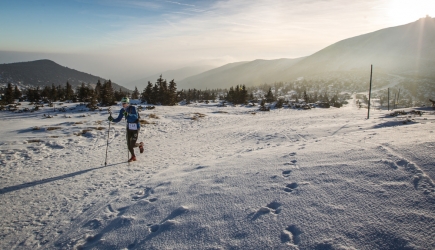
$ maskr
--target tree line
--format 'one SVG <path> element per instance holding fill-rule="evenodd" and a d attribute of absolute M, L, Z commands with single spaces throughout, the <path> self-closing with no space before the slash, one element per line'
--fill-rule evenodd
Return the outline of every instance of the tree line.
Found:
<path fill-rule="evenodd" d="M 32 88 L 20 91 L 18 87 L 8 84 L 7 88 L 2 90 L 3 94 L 2 103 L 12 103 L 14 99 L 21 99 L 24 95 L 27 101 L 33 102 L 42 101 L 50 102 L 70 100 L 74 102 L 86 102 L 93 106 L 97 104 L 105 106 L 114 104 L 125 96 L 140 100 L 149 104 L 162 105 L 174 105 L 183 101 L 187 104 L 192 102 L 222 100 L 236 104 L 246 104 L 249 102 L 254 102 L 271 103 L 277 101 L 279 105 L 291 99 L 296 102 L 303 101 L 307 103 L 313 103 L 318 101 L 332 103 L 339 101 L 338 91 L 330 97 L 329 92 L 326 88 L 320 88 L 320 84 L 316 82 L 304 81 L 297 81 L 290 83 L 285 83 L 264 84 L 259 86 L 247 88 L 245 85 L 239 85 L 225 89 L 183 89 L 177 92 L 177 85 L 174 80 L 168 81 L 160 75 L 154 84 L 149 81 L 141 93 L 136 86 L 133 92 L 125 92 L 120 89 L 115 91 L 110 80 L 102 82 L 100 80 L 95 84 L 87 84 L 83 83 L 74 89 L 67 81 L 65 86 L 56 85 Z"/>
<path fill-rule="evenodd" d="M 26 100 L 30 102 L 37 102 L 41 101 L 48 102 L 65 101 L 70 100 L 74 102 L 87 102 L 94 106 L 98 103 L 102 105 L 110 105 L 114 104 L 124 96 L 128 95 L 128 93 L 124 92 L 120 89 L 117 91 L 113 89 L 111 81 L 109 80 L 101 83 L 99 79 L 94 88 L 88 84 L 83 83 L 74 90 L 71 84 L 67 81 L 65 86 L 57 85 L 45 86 L 42 88 L 38 86 L 35 88 L 29 88 L 26 90 L 20 91 L 16 85 L 13 89 L 11 82 L 7 86 L 3 91 L 2 100 L 3 105 L 13 103 L 15 99 L 22 100 Z"/>

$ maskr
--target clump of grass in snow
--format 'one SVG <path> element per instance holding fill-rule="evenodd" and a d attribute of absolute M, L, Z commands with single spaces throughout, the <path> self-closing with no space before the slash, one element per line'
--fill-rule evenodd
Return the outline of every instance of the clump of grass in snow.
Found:
<path fill-rule="evenodd" d="M 43 142 L 39 139 L 31 139 L 26 141 L 29 143 L 36 143 Z"/>
<path fill-rule="evenodd" d="M 159 117 L 155 114 L 149 114 L 149 118 L 159 119 Z"/>
<path fill-rule="evenodd" d="M 194 113 L 194 116 L 190 119 L 195 120 L 199 120 L 197 119 L 202 118 L 206 116 L 205 114 L 198 113 Z"/>
<path fill-rule="evenodd" d="M 154 124 L 156 124 L 154 122 L 150 122 L 146 120 L 141 120 L 139 121 L 141 125 Z"/>
<path fill-rule="evenodd" d="M 47 127 L 47 129 L 45 130 L 49 131 L 61 129 L 61 127 Z"/>
<path fill-rule="evenodd" d="M 90 131 L 92 131 L 92 128 L 86 128 L 88 129 L 84 129 L 82 130 L 82 134 L 84 134 Z"/>

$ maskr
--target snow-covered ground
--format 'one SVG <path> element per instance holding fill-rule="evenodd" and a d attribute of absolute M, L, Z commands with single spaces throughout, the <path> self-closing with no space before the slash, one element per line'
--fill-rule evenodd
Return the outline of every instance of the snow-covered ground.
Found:
<path fill-rule="evenodd" d="M 218 107 L 214 104 L 195 104 L 187 106 L 161 107 L 141 112 L 141 117 L 152 123 L 142 127 L 139 141 L 145 142 L 145 152 L 138 155 L 138 162 L 126 164 L 125 123 L 112 124 L 108 135 L 107 110 L 92 112 L 72 110 L 54 113 L 48 106 L 34 113 L 0 112 L 0 179 L 0 249 L 435 249 L 435 135 L 435 113 L 429 108 L 420 116 L 391 117 L 388 111 L 373 110 L 367 120 L 367 109 L 358 109 L 351 99 L 350 104 L 342 108 L 302 110 L 284 109 L 261 112 L 252 107 Z M 107 141 L 108 145 L 107 167 L 105 161 Z M 70 108 L 77 104 L 65 104 Z M 149 118 L 154 113 L 158 118 Z"/>

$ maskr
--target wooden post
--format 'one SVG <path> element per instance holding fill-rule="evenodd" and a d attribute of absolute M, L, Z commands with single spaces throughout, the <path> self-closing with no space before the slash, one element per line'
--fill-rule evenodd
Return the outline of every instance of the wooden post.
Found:
<path fill-rule="evenodd" d="M 389 111 L 390 97 L 389 87 L 388 89 L 388 111 Z"/>
<path fill-rule="evenodd" d="M 372 81 L 372 77 L 373 65 L 371 65 L 371 69 L 370 80 L 369 97 L 368 104 L 368 112 L 367 119 L 369 119 L 370 109 L 371 95 Z"/>
<path fill-rule="evenodd" d="M 397 100 L 396 102 L 398 105 L 399 100 L 400 92 L 401 89 L 400 88 L 397 96 Z"/>

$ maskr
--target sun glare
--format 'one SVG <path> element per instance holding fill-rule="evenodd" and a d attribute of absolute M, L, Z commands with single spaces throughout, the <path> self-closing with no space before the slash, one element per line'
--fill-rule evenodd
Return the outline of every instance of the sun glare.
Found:
<path fill-rule="evenodd" d="M 415 21 L 426 16 L 435 17 L 435 0 L 390 0 L 387 6 L 387 15 L 393 24 L 399 25 Z"/>

